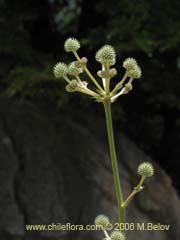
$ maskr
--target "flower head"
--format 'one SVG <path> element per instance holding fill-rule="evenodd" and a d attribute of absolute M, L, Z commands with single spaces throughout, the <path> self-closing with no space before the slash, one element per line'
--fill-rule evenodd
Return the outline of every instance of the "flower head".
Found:
<path fill-rule="evenodd" d="M 102 64 L 113 65 L 116 63 L 116 54 L 114 48 L 110 45 L 104 45 L 101 49 L 97 51 L 96 56 L 96 60 Z"/>
<path fill-rule="evenodd" d="M 75 52 L 80 48 L 80 44 L 78 40 L 74 38 L 68 38 L 65 42 L 64 47 L 66 52 Z"/>
<path fill-rule="evenodd" d="M 72 80 L 71 81 L 67 86 L 66 84 L 66 91 L 69 92 L 75 92 L 77 90 L 78 84 L 77 80 L 74 79 Z"/>
<path fill-rule="evenodd" d="M 137 63 L 135 59 L 133 58 L 129 58 L 125 59 L 123 63 L 123 67 L 128 71 L 135 68 L 137 65 Z"/>
<path fill-rule="evenodd" d="M 113 240 L 125 240 L 125 237 L 123 233 L 119 231 L 113 231 L 111 234 L 110 239 Z"/>
<path fill-rule="evenodd" d="M 77 67 L 76 62 L 73 62 L 69 64 L 68 69 L 68 74 L 75 76 L 76 76 L 83 72 L 83 71 L 81 67 Z"/>
<path fill-rule="evenodd" d="M 104 229 L 106 229 L 108 226 L 110 222 L 108 217 L 104 215 L 100 214 L 102 215 L 98 215 L 95 219 L 95 225 L 102 227 Z"/>
<path fill-rule="evenodd" d="M 57 63 L 54 67 L 53 72 L 55 76 L 55 77 L 59 79 L 59 78 L 63 78 L 66 77 L 66 76 L 68 72 L 68 68 L 66 64 L 62 62 Z"/>
<path fill-rule="evenodd" d="M 152 164 L 148 162 L 143 162 L 145 163 L 141 163 L 138 168 L 138 171 L 139 175 L 146 177 L 151 177 L 154 173 L 154 169 Z"/>
<path fill-rule="evenodd" d="M 123 62 L 123 66 L 126 70 L 128 78 L 129 77 L 133 79 L 137 79 L 141 77 L 142 73 L 141 69 L 138 65 L 135 59 L 133 58 L 128 58 Z"/>
<path fill-rule="evenodd" d="M 141 77 L 142 76 L 142 72 L 140 67 L 137 65 L 135 67 L 127 71 L 127 76 L 133 79 L 137 79 Z"/>

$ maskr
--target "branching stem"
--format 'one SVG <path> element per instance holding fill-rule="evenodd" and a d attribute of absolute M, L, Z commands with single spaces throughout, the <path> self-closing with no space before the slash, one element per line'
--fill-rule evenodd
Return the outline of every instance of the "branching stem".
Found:
<path fill-rule="evenodd" d="M 113 96 L 118 90 L 122 88 L 123 85 L 126 80 L 127 76 L 127 73 L 125 73 L 122 79 L 114 88 L 111 92 L 111 96 Z"/>
<path fill-rule="evenodd" d="M 124 208 L 126 208 L 132 200 L 137 193 L 143 190 L 143 186 L 142 186 L 144 182 L 145 178 L 146 177 L 142 176 L 137 186 L 136 186 L 132 192 L 122 204 L 121 206 Z"/>
<path fill-rule="evenodd" d="M 96 86 L 99 90 L 101 93 L 105 91 L 102 89 L 102 88 L 93 76 L 90 72 L 86 65 L 83 67 L 83 69 L 86 73 L 88 76 Z M 78 54 L 76 53 L 78 52 L 73 52 L 74 55 L 79 62 L 81 60 Z"/>

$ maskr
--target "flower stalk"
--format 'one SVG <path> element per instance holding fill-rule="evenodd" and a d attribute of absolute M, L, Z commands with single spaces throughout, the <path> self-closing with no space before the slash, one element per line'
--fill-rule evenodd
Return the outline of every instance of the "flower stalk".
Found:
<path fill-rule="evenodd" d="M 104 92 L 102 88 L 96 80 L 89 70 L 86 65 L 83 65 L 82 67 L 84 71 L 85 71 L 87 75 L 95 85 L 100 92 Z M 79 62 L 81 62 L 81 60 L 78 54 L 76 53 L 78 52 L 73 52 L 74 55 Z"/>
<path fill-rule="evenodd" d="M 142 176 L 141 179 L 138 184 L 134 189 L 132 192 L 127 198 L 121 205 L 121 206 L 124 210 L 129 204 L 132 200 L 136 194 L 143 190 L 144 186 L 143 188 L 143 185 L 145 178 L 146 177 Z"/>
<path fill-rule="evenodd" d="M 111 102 L 110 98 L 108 98 L 104 100 L 104 107 L 105 111 L 106 121 L 108 136 L 109 146 L 112 164 L 112 168 L 113 172 L 114 183 L 116 195 L 116 197 L 118 205 L 119 223 L 125 223 L 125 211 L 123 207 L 122 206 L 123 201 L 123 197 L 122 193 L 118 167 L 117 159 L 115 146 L 113 128 L 112 120 L 111 107 Z"/>

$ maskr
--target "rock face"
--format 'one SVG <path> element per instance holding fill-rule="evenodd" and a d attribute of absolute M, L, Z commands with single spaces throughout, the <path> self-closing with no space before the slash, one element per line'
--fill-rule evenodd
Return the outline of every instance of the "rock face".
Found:
<path fill-rule="evenodd" d="M 0 105 L 0 227 L 0 239 L 7 240 L 11 239 L 16 240 L 24 239 L 29 240 L 36 240 L 74 239 L 78 240 L 85 239 L 99 240 L 104 237 L 102 231 L 25 231 L 25 224 L 51 224 L 64 223 L 79 224 L 92 224 L 97 214 L 103 213 L 109 216 L 113 223 L 117 222 L 117 211 L 109 153 L 104 119 L 90 118 L 85 116 L 81 123 L 72 115 L 63 114 L 56 110 L 43 109 L 28 103 L 23 103 L 1 100 Z M 172 185 L 171 180 L 159 166 L 153 162 L 156 172 L 155 176 L 147 182 L 145 190 L 138 195 L 128 207 L 127 222 L 138 223 L 144 222 L 170 224 L 170 231 L 128 231 L 128 239 L 137 240 L 141 239 L 152 240 L 180 240 L 180 228 L 179 224 L 180 214 L 180 201 Z M 148 157 L 139 148 L 125 136 L 120 133 L 115 132 L 123 190 L 126 197 L 138 182 L 136 170 L 139 163 L 143 161 L 153 161 Z"/>

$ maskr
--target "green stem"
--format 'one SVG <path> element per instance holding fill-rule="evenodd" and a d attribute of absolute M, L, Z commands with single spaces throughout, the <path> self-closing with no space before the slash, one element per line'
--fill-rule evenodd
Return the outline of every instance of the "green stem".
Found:
<path fill-rule="evenodd" d="M 127 73 L 126 72 L 122 79 L 114 88 L 111 92 L 111 96 L 114 96 L 115 93 L 123 87 L 124 82 L 125 82 L 127 77 Z"/>
<path fill-rule="evenodd" d="M 97 88 L 98 90 L 99 88 L 100 93 L 103 93 L 104 92 L 101 86 L 100 85 L 93 76 L 87 67 L 88 66 L 84 66 L 83 69 L 88 76 L 90 78 Z M 78 54 L 76 53 L 78 52 L 73 52 L 74 55 L 79 62 L 81 60 Z"/>
<path fill-rule="evenodd" d="M 121 223 L 125 223 L 125 211 L 123 207 L 122 209 L 123 198 L 120 181 L 118 167 L 117 158 L 116 154 L 114 138 L 113 129 L 112 119 L 111 108 L 111 103 L 110 98 L 106 98 L 104 101 L 104 107 L 105 111 L 107 128 L 109 145 L 111 158 L 114 182 L 115 189 L 117 202 L 118 204 L 119 222 Z"/>
<path fill-rule="evenodd" d="M 132 200 L 137 193 L 143 190 L 143 187 L 142 186 L 144 182 L 145 178 L 146 177 L 142 176 L 138 184 L 134 189 L 132 192 L 122 204 L 121 206 L 124 208 L 126 208 Z"/>
<path fill-rule="evenodd" d="M 109 97 L 110 89 L 110 77 L 107 77 L 105 80 L 105 87 L 106 95 L 108 95 Z M 108 74 L 109 76 L 109 67 L 110 69 L 109 65 L 104 65 L 105 70 Z"/>

